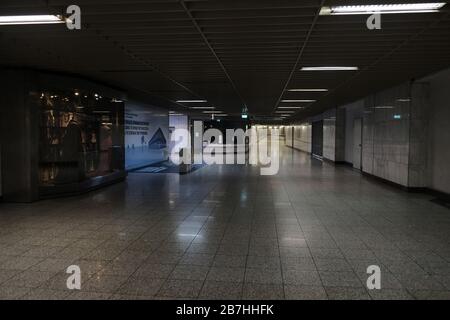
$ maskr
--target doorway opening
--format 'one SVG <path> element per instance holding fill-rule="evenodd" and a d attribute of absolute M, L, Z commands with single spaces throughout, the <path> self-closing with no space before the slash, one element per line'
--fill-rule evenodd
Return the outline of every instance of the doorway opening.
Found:
<path fill-rule="evenodd" d="M 323 120 L 319 120 L 321 121 L 316 121 L 312 123 L 312 156 L 316 158 L 321 160 L 323 157 Z"/>
<path fill-rule="evenodd" d="M 355 120 L 354 118 L 353 131 L 353 168 L 360 170 L 362 170 L 362 142 L 363 126 L 363 122 L 362 118 L 356 118 Z"/>

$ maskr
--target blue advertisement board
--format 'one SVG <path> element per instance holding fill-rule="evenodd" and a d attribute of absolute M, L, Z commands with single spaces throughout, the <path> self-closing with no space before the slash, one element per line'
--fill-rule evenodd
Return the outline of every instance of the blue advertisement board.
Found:
<path fill-rule="evenodd" d="M 169 123 L 168 112 L 164 109 L 148 105 L 136 103 L 131 101 L 125 103 L 125 165 L 127 170 L 139 168 L 163 161 L 168 160 Z"/>

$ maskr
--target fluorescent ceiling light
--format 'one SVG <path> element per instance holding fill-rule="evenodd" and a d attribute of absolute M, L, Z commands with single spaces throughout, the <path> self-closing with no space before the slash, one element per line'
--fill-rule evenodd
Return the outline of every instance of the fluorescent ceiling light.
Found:
<path fill-rule="evenodd" d="M 396 100 L 399 102 L 409 102 L 412 100 L 409 98 L 400 98 Z"/>
<path fill-rule="evenodd" d="M 285 103 L 296 103 L 303 102 L 305 103 L 316 102 L 316 100 L 306 99 L 299 99 L 295 100 L 283 100 L 280 102 Z"/>
<path fill-rule="evenodd" d="M 204 103 L 208 101 L 206 100 L 178 100 L 175 102 L 180 103 Z"/>
<path fill-rule="evenodd" d="M 213 114 L 222 113 L 222 111 L 203 111 L 203 113 Z"/>
<path fill-rule="evenodd" d="M 224 114 L 222 113 L 220 114 L 215 114 L 215 116 L 220 116 L 218 117 L 223 116 L 228 116 L 228 114 Z"/>
<path fill-rule="evenodd" d="M 19 16 L 0 16 L 0 25 L 18 25 L 39 24 L 45 24 L 66 23 L 63 17 L 55 15 L 21 15 Z"/>
<path fill-rule="evenodd" d="M 295 106 L 287 107 L 279 106 L 278 109 L 303 109 L 304 107 Z"/>
<path fill-rule="evenodd" d="M 329 90 L 327 89 L 289 89 L 286 91 L 293 92 L 326 92 Z"/>
<path fill-rule="evenodd" d="M 296 111 L 290 111 L 285 110 L 281 111 L 275 111 L 275 113 L 296 113 Z"/>
<path fill-rule="evenodd" d="M 207 106 L 198 106 L 194 107 L 190 107 L 190 109 L 215 109 L 215 107 Z"/>
<path fill-rule="evenodd" d="M 395 107 L 393 106 L 378 106 L 374 107 L 374 109 L 392 109 Z"/>
<path fill-rule="evenodd" d="M 407 13 L 418 13 L 437 12 L 447 3 L 443 2 L 437 2 L 433 3 L 420 3 L 398 4 L 390 4 L 368 5 L 356 5 L 340 6 L 322 7 L 319 15 L 346 15 L 369 14 L 380 13 L 384 14 Z"/>
<path fill-rule="evenodd" d="M 315 66 L 317 67 L 303 67 L 302 66 L 301 71 L 350 71 L 359 70 L 359 68 L 354 66 L 323 66 L 319 67 Z"/>

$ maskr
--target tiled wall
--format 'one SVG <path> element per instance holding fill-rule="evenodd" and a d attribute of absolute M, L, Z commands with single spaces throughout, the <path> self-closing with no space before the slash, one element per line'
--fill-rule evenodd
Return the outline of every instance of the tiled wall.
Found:
<path fill-rule="evenodd" d="M 310 153 L 312 144 L 311 143 L 311 128 L 312 128 L 311 124 L 302 124 L 304 125 L 294 126 L 294 148 Z"/>

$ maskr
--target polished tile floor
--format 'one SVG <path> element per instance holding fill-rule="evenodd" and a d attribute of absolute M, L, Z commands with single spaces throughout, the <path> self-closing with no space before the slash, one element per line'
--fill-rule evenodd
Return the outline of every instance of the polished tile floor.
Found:
<path fill-rule="evenodd" d="M 280 173 L 275 176 L 260 176 L 258 168 L 247 166 L 209 166 L 188 175 L 131 173 L 127 181 L 83 196 L 44 201 L 32 204 L 0 204 L 0 299 L 321 299 L 450 299 L 450 210 L 433 203 L 427 195 L 406 192 L 364 177 L 349 168 L 331 165 L 310 159 L 306 154 L 283 147 Z M 71 265 L 81 266 L 82 290 L 67 290 L 65 269 Z M 366 286 L 368 265 L 378 265 L 381 269 L 381 290 L 368 290 Z"/>

